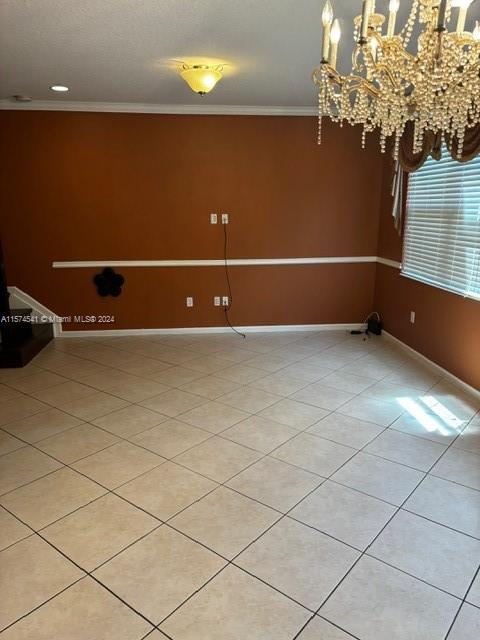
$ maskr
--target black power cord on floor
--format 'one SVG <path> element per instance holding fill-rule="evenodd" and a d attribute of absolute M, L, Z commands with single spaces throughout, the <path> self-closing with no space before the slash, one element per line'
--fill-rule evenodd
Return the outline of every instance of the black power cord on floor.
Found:
<path fill-rule="evenodd" d="M 229 317 L 229 312 L 233 301 L 232 296 L 232 292 L 229 274 L 227 254 L 227 224 L 223 224 L 224 238 L 224 261 L 225 273 L 228 290 L 229 301 L 228 305 L 224 306 L 225 319 L 227 324 L 232 330 L 232 331 L 246 339 L 246 334 L 239 331 L 231 324 Z"/>

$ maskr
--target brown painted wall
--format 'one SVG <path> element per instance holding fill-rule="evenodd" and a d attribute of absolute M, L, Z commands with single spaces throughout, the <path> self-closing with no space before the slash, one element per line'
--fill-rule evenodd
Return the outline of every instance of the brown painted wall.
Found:
<path fill-rule="evenodd" d="M 480 302 L 469 299 L 401 276 L 399 270 L 379 264 L 377 270 L 374 306 L 381 314 L 387 331 L 424 355 L 474 387 L 480 389 Z M 392 260 L 401 261 L 403 240 L 394 229 L 391 213 L 391 203 L 390 188 L 391 172 L 390 163 L 386 161 L 384 171 L 378 244 L 378 255 Z M 415 325 L 410 323 L 410 310 L 416 311 Z"/>
<path fill-rule="evenodd" d="M 369 149 L 361 151 L 359 132 L 349 127 L 326 126 L 323 146 L 316 146 L 316 119 L 296 117 L 180 116 L 10 111 L 0 113 L 0 231 L 3 240 L 9 283 L 21 288 L 60 315 L 112 313 L 116 316 L 115 328 L 223 325 L 222 311 L 212 306 L 212 296 L 227 294 L 222 268 L 169 269 L 123 269 L 127 281 L 123 295 L 117 299 L 99 299 L 91 282 L 92 270 L 53 270 L 51 261 L 130 259 L 219 259 L 223 251 L 223 228 L 209 225 L 209 212 L 229 212 L 229 257 L 236 258 L 375 255 L 377 250 L 378 212 L 382 160 L 372 139 Z M 332 323 L 361 321 L 373 304 L 375 264 L 231 268 L 234 300 L 231 319 L 238 324 Z M 195 308 L 185 308 L 185 295 L 195 296 Z"/>

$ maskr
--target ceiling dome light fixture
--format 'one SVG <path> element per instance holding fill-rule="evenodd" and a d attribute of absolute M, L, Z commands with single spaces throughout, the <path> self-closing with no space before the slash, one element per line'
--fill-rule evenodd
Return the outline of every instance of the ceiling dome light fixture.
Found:
<path fill-rule="evenodd" d="M 210 92 L 222 77 L 222 66 L 220 65 L 215 66 L 203 65 L 191 65 L 184 64 L 181 72 L 180 73 L 182 77 L 192 90 L 202 96 Z"/>
<path fill-rule="evenodd" d="M 69 88 L 67 86 L 63 85 L 53 85 L 49 87 L 52 91 L 59 92 L 65 92 L 69 91 Z"/>

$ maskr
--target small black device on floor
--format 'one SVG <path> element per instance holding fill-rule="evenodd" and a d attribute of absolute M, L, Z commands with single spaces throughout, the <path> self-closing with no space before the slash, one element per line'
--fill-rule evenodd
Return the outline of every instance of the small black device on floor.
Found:
<path fill-rule="evenodd" d="M 364 322 L 367 326 L 364 331 L 360 330 L 352 330 L 350 335 L 360 335 L 364 333 L 368 336 L 371 334 L 377 335 L 381 335 L 383 326 L 379 314 L 376 312 L 371 312 Z"/>
<path fill-rule="evenodd" d="M 367 327 L 366 332 L 367 336 L 370 333 L 377 335 L 381 335 L 382 331 L 382 323 L 379 315 L 377 312 L 373 312 L 367 319 Z"/>

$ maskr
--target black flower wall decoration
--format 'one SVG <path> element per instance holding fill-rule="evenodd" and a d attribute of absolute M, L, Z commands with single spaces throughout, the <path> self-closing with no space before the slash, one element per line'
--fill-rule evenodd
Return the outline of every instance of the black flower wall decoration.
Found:
<path fill-rule="evenodd" d="M 97 289 L 98 295 L 105 297 L 110 295 L 117 298 L 122 292 L 122 287 L 125 281 L 124 277 L 120 274 L 116 273 L 113 268 L 107 267 L 101 273 L 94 275 L 93 281 Z"/>

